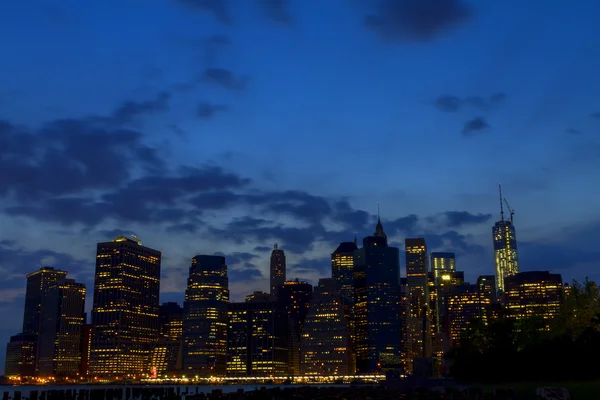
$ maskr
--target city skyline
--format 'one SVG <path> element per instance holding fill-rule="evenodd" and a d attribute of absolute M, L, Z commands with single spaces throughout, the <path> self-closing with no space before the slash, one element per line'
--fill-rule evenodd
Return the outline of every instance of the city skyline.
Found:
<path fill-rule="evenodd" d="M 269 258 L 275 242 L 286 252 L 287 280 L 298 278 L 314 284 L 331 273 L 330 255 L 340 243 L 371 235 L 377 220 L 377 203 L 381 202 L 381 219 L 391 246 L 400 248 L 400 275 L 405 276 L 404 238 L 424 237 L 430 252 L 456 252 L 456 267 L 472 283 L 477 276 L 495 274 L 491 228 L 500 218 L 497 182 L 515 211 L 520 271 L 547 270 L 562 274 L 564 281 L 600 278 L 595 268 L 600 252 L 594 247 L 600 238 L 600 212 L 594 203 L 599 164 L 600 105 L 597 101 L 599 57 L 593 50 L 600 4 L 582 1 L 575 8 L 557 0 L 523 10 L 515 0 L 492 5 L 449 1 L 449 8 L 432 24 L 418 24 L 423 10 L 410 14 L 369 9 L 340 0 L 322 5 L 317 13 L 312 5 L 291 0 L 288 9 L 264 9 L 250 2 L 242 8 L 205 9 L 175 0 L 153 3 L 142 13 L 133 4 L 111 1 L 87 6 L 72 1 L 1 4 L 0 44 L 10 53 L 24 55 L 5 59 L 0 80 L 0 147 L 0 250 L 0 315 L 22 315 L 26 274 L 46 265 L 69 271 L 69 276 L 87 285 L 86 311 L 91 309 L 96 244 L 123 235 L 138 234 L 149 247 L 163 251 L 160 302 L 182 302 L 190 260 L 197 254 L 226 255 L 232 301 L 240 301 L 253 290 L 269 291 Z M 1 343 L 21 329 L 20 316 L 0 329 Z M 405 29 L 393 29 L 400 20 Z"/>

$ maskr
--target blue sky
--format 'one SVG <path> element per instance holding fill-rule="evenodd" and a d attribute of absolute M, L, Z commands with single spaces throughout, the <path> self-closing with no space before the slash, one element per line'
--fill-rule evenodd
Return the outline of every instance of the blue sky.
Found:
<path fill-rule="evenodd" d="M 255 289 L 267 290 L 268 256 L 275 241 L 288 253 L 289 277 L 315 280 L 330 273 L 328 258 L 339 242 L 373 233 L 379 201 L 385 230 L 398 245 L 405 237 L 425 235 L 431 250 L 457 251 L 457 266 L 471 279 L 493 272 L 491 227 L 499 215 L 496 183 L 502 182 L 507 201 L 514 207 L 522 270 L 551 269 L 567 279 L 600 278 L 598 273 L 600 142 L 600 27 L 598 2 L 549 0 L 544 2 L 429 0 L 220 0 L 111 0 L 97 2 L 49 1 L 3 2 L 0 6 L 0 46 L 3 50 L 0 78 L 0 268 L 0 314 L 16 316 L 0 328 L 0 342 L 20 330 L 26 273 L 50 264 L 87 283 L 91 301 L 96 243 L 120 233 L 136 233 L 149 246 L 163 250 L 163 300 L 182 301 L 189 259 L 197 254 L 226 254 L 234 301 Z"/>

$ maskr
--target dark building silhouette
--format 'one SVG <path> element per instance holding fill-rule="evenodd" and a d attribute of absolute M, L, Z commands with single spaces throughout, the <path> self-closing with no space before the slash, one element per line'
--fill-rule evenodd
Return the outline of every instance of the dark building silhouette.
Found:
<path fill-rule="evenodd" d="M 387 239 L 380 220 L 378 220 L 375 235 L 363 238 L 363 247 L 355 251 L 354 260 L 355 301 L 354 306 L 354 343 L 356 358 L 356 367 L 359 373 L 377 372 L 384 368 L 401 366 L 401 342 L 399 252 L 397 248 L 388 246 Z"/>
<path fill-rule="evenodd" d="M 198 255 L 192 259 L 184 300 L 182 366 L 184 375 L 204 377 L 217 376 L 225 376 L 227 369 L 227 335 L 228 323 L 227 318 L 229 298 L 227 267 L 224 256 Z"/>
<path fill-rule="evenodd" d="M 92 336 L 89 373 L 95 377 L 110 377 L 131 378 L 150 373 L 149 366 L 150 353 L 158 338 L 158 319 L 161 252 L 142 245 L 137 237 L 128 238 L 121 236 L 109 242 L 98 243 L 97 248 L 95 282 L 92 315 Z"/>
<path fill-rule="evenodd" d="M 23 329 L 22 333 L 33 336 L 35 342 L 36 352 L 34 364 L 36 373 L 39 371 L 39 362 L 40 352 L 44 353 L 53 349 L 53 344 L 51 344 L 52 349 L 45 349 L 41 347 L 39 341 L 42 328 L 42 315 L 45 307 L 55 307 L 54 301 L 49 300 L 51 293 L 50 289 L 60 282 L 64 281 L 67 275 L 66 271 L 57 270 L 52 267 L 42 267 L 37 271 L 27 274 L 27 280 L 23 324 Z"/>
<path fill-rule="evenodd" d="M 358 249 L 355 238 L 355 242 L 342 242 L 331 255 L 331 276 L 336 282 L 342 295 L 348 304 L 353 304 L 355 295 L 354 280 L 354 252 Z"/>
<path fill-rule="evenodd" d="M 406 266 L 409 303 L 408 331 L 407 346 L 408 350 L 406 363 L 410 366 L 411 362 L 418 358 L 427 358 L 431 357 L 431 350 L 429 318 L 429 290 L 428 257 L 426 244 L 424 238 L 407 238 L 405 242 Z"/>
<path fill-rule="evenodd" d="M 6 355 L 4 371 L 4 376 L 9 378 L 28 377 L 32 377 L 36 375 L 35 365 L 37 346 L 37 336 L 31 333 L 20 333 L 13 336 L 12 335 L 6 349 Z"/>
<path fill-rule="evenodd" d="M 85 322 L 85 306 L 86 288 L 84 284 L 76 282 L 72 279 L 61 279 L 49 287 L 42 313 L 41 330 L 39 340 L 39 366 L 38 375 L 45 377 L 76 377 L 80 374 L 82 359 L 82 339 Z"/>
<path fill-rule="evenodd" d="M 270 263 L 270 295 L 277 295 L 278 288 L 282 286 L 286 280 L 286 259 L 284 251 L 278 248 L 278 244 L 276 243 L 273 250 L 271 254 Z"/>
<path fill-rule="evenodd" d="M 300 348 L 301 360 L 301 371 L 303 375 L 344 376 L 355 374 L 352 353 L 352 345 L 350 333 L 350 308 L 345 303 L 336 281 L 332 278 L 319 279 L 319 284 L 315 289 L 310 305 L 308 314 L 301 332 Z"/>
<path fill-rule="evenodd" d="M 87 377 L 89 374 L 89 367 L 91 346 L 92 332 L 92 328 L 91 324 L 86 323 L 83 328 L 82 338 L 81 343 L 81 356 L 80 377 Z M 87 322 L 87 314 L 85 319 Z"/>
<path fill-rule="evenodd" d="M 286 281 L 279 289 L 277 300 L 283 309 L 287 312 L 289 320 L 289 334 L 288 347 L 289 351 L 288 358 L 289 376 L 297 376 L 300 372 L 300 332 L 307 314 L 310 301 L 313 289 L 312 285 L 306 282 L 297 280 L 291 281 Z"/>
<path fill-rule="evenodd" d="M 227 364 L 227 375 L 232 376 L 288 376 L 289 332 L 288 315 L 280 302 L 276 301 L 272 295 L 256 291 L 253 295 L 247 296 L 246 302 L 240 303 L 230 303 L 228 309 L 229 324 L 228 329 Z"/>
<path fill-rule="evenodd" d="M 181 370 L 182 348 L 183 308 L 178 304 L 174 302 L 168 302 L 160 305 L 159 310 L 159 338 L 152 352 L 151 366 L 152 376 L 162 377 L 165 373 L 169 376 L 175 375 Z"/>

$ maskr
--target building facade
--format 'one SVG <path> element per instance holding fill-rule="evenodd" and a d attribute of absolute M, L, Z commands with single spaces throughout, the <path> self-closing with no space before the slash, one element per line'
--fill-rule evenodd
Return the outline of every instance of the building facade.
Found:
<path fill-rule="evenodd" d="M 130 378 L 150 375 L 149 361 L 151 352 L 158 338 L 158 318 L 161 262 L 161 252 L 142 245 L 140 239 L 120 236 L 109 242 L 98 243 L 97 247 L 96 266 L 92 315 L 92 334 L 89 372 L 92 377 L 109 377 Z"/>
<path fill-rule="evenodd" d="M 252 296 L 248 296 L 246 302 L 240 303 L 230 303 L 228 309 L 229 324 L 228 328 L 227 365 L 227 376 L 247 377 L 288 376 L 289 336 L 288 314 L 282 306 L 269 293 L 255 292 Z"/>
<path fill-rule="evenodd" d="M 431 272 L 435 280 L 441 280 L 442 275 L 455 271 L 456 269 L 455 253 L 447 252 L 431 252 Z"/>
<path fill-rule="evenodd" d="M 342 295 L 347 303 L 353 305 L 355 296 L 354 289 L 354 252 L 358 249 L 356 240 L 353 242 L 342 242 L 331 255 L 331 276 L 336 282 Z"/>
<path fill-rule="evenodd" d="M 183 308 L 178 304 L 174 302 L 168 302 L 160 305 L 159 310 L 159 338 L 152 352 L 151 367 L 152 373 L 150 374 L 157 377 L 168 376 L 177 376 L 181 370 L 182 352 Z"/>
<path fill-rule="evenodd" d="M 283 250 L 279 248 L 276 242 L 272 251 L 270 259 L 270 295 L 277 295 L 277 290 L 283 285 L 286 280 L 286 258 L 285 254 Z"/>
<path fill-rule="evenodd" d="M 302 329 L 300 343 L 301 365 L 302 375 L 339 376 L 354 375 L 354 370 L 349 323 L 350 318 L 349 307 L 345 306 L 343 296 L 335 279 L 331 278 L 320 279 L 318 285 L 315 289 L 306 320 Z"/>
<path fill-rule="evenodd" d="M 198 255 L 193 258 L 189 271 L 189 275 L 185 294 L 182 337 L 183 342 L 182 359 L 183 374 L 187 375 L 204 377 L 217 376 L 225 376 L 227 369 L 227 317 L 229 298 L 227 267 L 224 256 Z"/>
<path fill-rule="evenodd" d="M 356 368 L 359 373 L 379 372 L 383 369 L 401 367 L 401 334 L 400 301 L 399 249 L 389 246 L 380 220 L 378 220 L 375 235 L 364 238 L 363 247 L 355 251 L 354 262 L 355 301 L 354 306 L 354 345 L 356 357 Z"/>

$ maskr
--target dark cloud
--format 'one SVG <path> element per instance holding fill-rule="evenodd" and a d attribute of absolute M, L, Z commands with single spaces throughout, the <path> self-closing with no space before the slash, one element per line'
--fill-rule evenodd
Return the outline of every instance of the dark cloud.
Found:
<path fill-rule="evenodd" d="M 221 252 L 217 252 L 213 254 L 217 256 L 222 256 L 226 258 L 227 265 L 242 265 L 250 262 L 259 257 L 256 255 L 251 253 L 243 252 L 235 252 L 227 254 Z"/>
<path fill-rule="evenodd" d="M 271 247 L 265 246 L 257 246 L 252 249 L 256 252 L 262 253 L 263 252 L 269 252 L 273 249 Z"/>
<path fill-rule="evenodd" d="M 386 41 L 400 43 L 410 41 L 429 41 L 439 36 L 446 31 L 468 20 L 472 14 L 472 10 L 467 4 L 460 0 L 377 0 L 372 13 L 366 16 L 364 20 L 364 25 Z"/>
<path fill-rule="evenodd" d="M 331 273 L 331 257 L 321 257 L 319 258 L 303 258 L 289 267 L 288 275 L 294 276 L 295 275 L 299 277 L 316 273 L 322 276 L 329 276 Z M 288 281 L 292 279 L 291 277 L 288 277 Z"/>
<path fill-rule="evenodd" d="M 246 77 L 240 77 L 236 76 L 233 72 L 227 69 L 221 68 L 207 68 L 204 72 L 201 79 L 202 81 L 211 83 L 222 87 L 226 89 L 231 90 L 237 91 L 246 89 L 248 80 Z"/>
<path fill-rule="evenodd" d="M 293 19 L 290 13 L 289 8 L 289 0 L 258 0 L 258 4 L 268 18 L 276 22 L 284 24 L 289 25 L 293 23 Z"/>
<path fill-rule="evenodd" d="M 600 112 L 596 112 L 591 114 L 590 115 L 591 118 L 600 119 Z"/>
<path fill-rule="evenodd" d="M 197 108 L 197 116 L 203 119 L 211 119 L 217 114 L 228 110 L 228 106 L 224 105 L 214 104 L 207 102 L 200 102 Z"/>
<path fill-rule="evenodd" d="M 492 95 L 489 99 L 479 96 L 470 96 L 463 98 L 453 95 L 445 94 L 447 95 L 442 95 L 435 99 L 434 106 L 440 110 L 446 112 L 458 112 L 465 106 L 471 106 L 483 110 L 488 110 L 504 102 L 507 96 L 504 93 L 500 92 Z"/>
<path fill-rule="evenodd" d="M 456 228 L 461 227 L 467 225 L 471 225 L 485 223 L 489 221 L 492 217 L 492 214 L 473 214 L 466 211 L 448 211 L 426 218 L 427 222 L 437 223 L 441 223 L 445 226 L 452 228 Z"/>
<path fill-rule="evenodd" d="M 203 37 L 175 36 L 171 36 L 170 39 L 174 42 L 190 49 L 195 53 L 200 55 L 202 64 L 206 66 L 213 66 L 218 62 L 221 55 L 225 50 L 231 46 L 232 40 L 229 36 L 220 34 L 216 34 Z M 183 84 L 178 87 L 179 90 L 184 91 L 188 90 L 195 85 L 189 84 Z"/>
<path fill-rule="evenodd" d="M 490 127 L 483 117 L 477 117 L 470 120 L 465 123 L 462 132 L 463 136 L 472 136 L 476 134 L 486 130 Z"/>
<path fill-rule="evenodd" d="M 261 271 L 255 268 L 247 268 L 243 269 L 228 269 L 228 277 L 230 281 L 235 282 L 243 282 L 243 283 L 251 281 L 260 280 L 265 279 Z"/>
<path fill-rule="evenodd" d="M 175 0 L 179 3 L 183 5 L 188 7 L 188 9 L 196 11 L 204 12 L 212 14 L 215 18 L 224 24 L 228 25 L 232 25 L 233 21 L 231 16 L 230 5 L 229 0 Z"/>
<path fill-rule="evenodd" d="M 170 94 L 166 92 L 162 92 L 157 95 L 155 99 L 143 101 L 126 101 L 113 111 L 112 117 L 117 124 L 127 124 L 135 121 L 140 116 L 166 111 L 168 108 L 170 98 Z"/>

